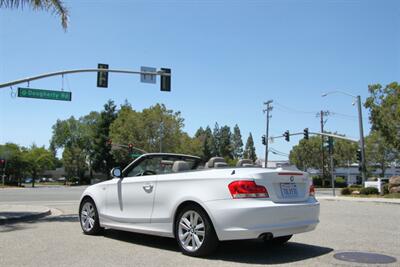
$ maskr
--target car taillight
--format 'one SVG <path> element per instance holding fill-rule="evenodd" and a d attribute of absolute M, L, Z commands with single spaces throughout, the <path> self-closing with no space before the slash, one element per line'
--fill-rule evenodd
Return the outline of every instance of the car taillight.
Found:
<path fill-rule="evenodd" d="M 311 185 L 309 189 L 309 196 L 315 196 L 315 190 L 314 185 Z"/>
<path fill-rule="evenodd" d="M 269 196 L 267 190 L 264 186 L 257 185 L 254 181 L 248 181 L 245 180 L 241 181 L 235 181 L 229 184 L 228 187 L 231 194 L 234 199 L 243 198 L 268 198 Z"/>

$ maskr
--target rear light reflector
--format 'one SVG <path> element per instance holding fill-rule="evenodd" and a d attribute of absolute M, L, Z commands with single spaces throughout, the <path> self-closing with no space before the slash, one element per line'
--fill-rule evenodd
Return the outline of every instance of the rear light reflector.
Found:
<path fill-rule="evenodd" d="M 311 185 L 309 189 L 309 196 L 315 196 L 315 189 L 314 185 Z"/>
<path fill-rule="evenodd" d="M 229 184 L 228 187 L 231 194 L 234 199 L 243 198 L 268 198 L 269 196 L 267 190 L 264 186 L 258 185 L 253 181 L 243 180 L 239 181 L 235 181 Z"/>

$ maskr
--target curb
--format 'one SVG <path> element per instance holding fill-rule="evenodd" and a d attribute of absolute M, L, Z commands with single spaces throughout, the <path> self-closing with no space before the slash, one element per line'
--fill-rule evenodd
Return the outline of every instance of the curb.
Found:
<path fill-rule="evenodd" d="M 52 214 L 51 210 L 48 208 L 45 209 L 47 210 L 40 212 L 36 212 L 19 216 L 12 217 L 8 218 L 0 218 L 0 225 L 17 223 L 22 222 L 35 220 L 48 216 Z"/>
<path fill-rule="evenodd" d="M 337 197 L 329 196 L 326 196 L 322 197 L 317 197 L 317 200 L 339 201 L 361 202 L 366 203 L 374 203 L 389 204 L 400 205 L 400 199 L 398 200 L 384 199 L 380 199 L 360 198 L 343 197 L 335 196 Z"/>

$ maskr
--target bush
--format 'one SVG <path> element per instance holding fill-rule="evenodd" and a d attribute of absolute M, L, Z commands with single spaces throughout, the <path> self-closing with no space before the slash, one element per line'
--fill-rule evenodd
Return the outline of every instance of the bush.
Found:
<path fill-rule="evenodd" d="M 341 189 L 341 194 L 344 195 L 349 195 L 353 192 L 352 191 L 350 188 L 346 187 Z"/>
<path fill-rule="evenodd" d="M 314 176 L 312 177 L 313 183 L 313 185 L 318 187 L 322 186 L 322 178 L 318 176 Z"/>
<path fill-rule="evenodd" d="M 346 180 L 342 177 L 337 177 L 335 180 L 335 187 L 337 187 L 342 188 L 347 186 L 347 184 Z"/>
<path fill-rule="evenodd" d="M 375 195 L 379 194 L 379 190 L 377 188 L 371 187 L 365 187 L 367 188 L 363 188 L 360 190 L 360 194 L 367 195 L 373 195 L 377 194 Z"/>
<path fill-rule="evenodd" d="M 384 184 L 383 187 L 383 193 L 384 195 L 389 194 L 389 184 L 387 183 L 388 184 Z"/>
<path fill-rule="evenodd" d="M 348 187 L 352 188 L 362 188 L 362 185 L 353 184 Z"/>

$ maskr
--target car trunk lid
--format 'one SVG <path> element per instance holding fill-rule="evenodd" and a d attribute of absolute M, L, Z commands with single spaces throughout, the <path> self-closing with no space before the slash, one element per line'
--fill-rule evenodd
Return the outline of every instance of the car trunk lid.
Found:
<path fill-rule="evenodd" d="M 291 171 L 277 170 L 275 171 L 271 171 L 260 173 L 254 174 L 255 181 L 258 185 L 262 185 L 266 187 L 268 191 L 269 197 L 273 202 L 280 202 L 285 203 L 306 201 L 309 197 L 309 191 L 311 183 L 309 179 L 307 174 L 299 171 Z"/>

